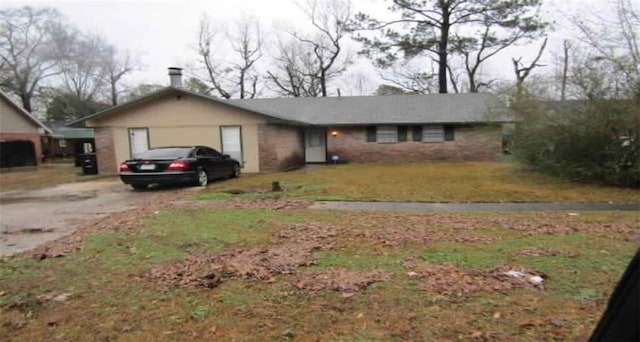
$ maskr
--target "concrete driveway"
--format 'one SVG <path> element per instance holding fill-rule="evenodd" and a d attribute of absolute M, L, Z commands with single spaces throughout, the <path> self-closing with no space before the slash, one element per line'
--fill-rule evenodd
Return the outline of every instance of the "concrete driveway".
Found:
<path fill-rule="evenodd" d="M 148 205 L 150 198 L 167 191 L 184 191 L 180 189 L 164 189 L 141 191 L 134 191 L 117 180 L 85 182 L 62 184 L 52 188 L 26 192 L 13 192 L 0 194 L 0 256 L 6 256 L 32 249 L 47 242 L 72 233 L 76 230 L 82 228 L 84 223 L 115 213 L 133 209 L 145 200 Z M 196 190 L 200 188 L 188 188 Z"/>

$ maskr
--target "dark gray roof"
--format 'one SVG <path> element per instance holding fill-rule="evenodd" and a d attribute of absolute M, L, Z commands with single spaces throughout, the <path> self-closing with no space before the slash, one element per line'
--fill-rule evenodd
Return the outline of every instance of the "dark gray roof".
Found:
<path fill-rule="evenodd" d="M 411 95 L 369 96 L 311 98 L 288 98 L 225 100 L 235 106 L 289 120 L 301 121 L 313 125 L 347 125 L 370 124 L 406 124 L 504 122 L 512 121 L 509 114 L 499 102 L 497 98 L 489 94 L 475 94 L 445 94 Z"/>
<path fill-rule="evenodd" d="M 213 102 L 243 109 L 266 117 L 269 122 L 297 125 L 355 125 L 378 124 L 470 123 L 497 122 L 508 122 L 513 121 L 511 113 L 493 95 L 476 93 L 458 94 L 405 95 L 330 97 L 282 98 L 258 99 L 241 99 L 226 100 L 192 92 L 183 88 L 166 87 L 157 91 L 117 106 L 92 114 L 66 125 L 70 127 L 84 127 L 86 120 L 105 117 L 127 108 L 171 94 L 182 94 L 194 96 Z"/>

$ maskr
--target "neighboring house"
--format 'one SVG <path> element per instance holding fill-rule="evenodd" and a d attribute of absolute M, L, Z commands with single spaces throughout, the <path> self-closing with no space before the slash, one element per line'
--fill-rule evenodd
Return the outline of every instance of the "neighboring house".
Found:
<path fill-rule="evenodd" d="M 47 158 L 61 158 L 73 156 L 77 160 L 80 154 L 95 152 L 95 144 L 93 128 L 67 127 L 65 123 L 60 121 L 44 123 L 52 130 L 52 138 L 49 143 L 43 147 L 44 153 Z M 80 165 L 76 163 L 78 167 Z"/>
<path fill-rule="evenodd" d="M 46 140 L 51 134 L 51 130 L 28 112 L 9 98 L 4 92 L 0 91 L 0 167 L 32 166 L 41 163 L 43 151 L 42 146 L 42 139 Z"/>
<path fill-rule="evenodd" d="M 119 163 L 150 147 L 173 145 L 209 145 L 241 161 L 245 173 L 282 170 L 303 164 L 331 162 L 334 155 L 341 160 L 355 162 L 447 160 L 493 160 L 500 156 L 502 135 L 501 123 L 509 121 L 509 117 L 494 97 L 484 94 L 453 94 L 267 99 L 239 100 L 223 100 L 190 92 L 183 88 L 174 68 L 171 86 L 132 101 L 89 116 L 69 125 L 94 127 L 99 171 L 103 173 L 116 173 Z"/>

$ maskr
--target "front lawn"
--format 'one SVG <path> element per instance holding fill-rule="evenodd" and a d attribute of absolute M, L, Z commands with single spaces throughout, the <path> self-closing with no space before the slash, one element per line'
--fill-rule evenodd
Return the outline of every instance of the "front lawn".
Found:
<path fill-rule="evenodd" d="M 59 184 L 92 180 L 105 177 L 101 175 L 86 175 L 82 174 L 82 169 L 71 164 L 46 164 L 36 167 L 29 167 L 9 169 L 3 169 L 0 173 L 0 192 L 34 190 L 54 186 Z"/>
<path fill-rule="evenodd" d="M 224 201 L 200 201 L 158 211 L 145 217 L 140 226 L 127 225 L 128 220 L 114 217 L 114 227 L 82 239 L 82 250 L 63 257 L 38 260 L 29 257 L 0 261 L 0 335 L 10 341 L 59 340 L 97 340 L 150 341 L 175 340 L 266 341 L 270 340 L 421 341 L 483 339 L 511 341 L 526 340 L 572 340 L 589 335 L 606 304 L 606 300 L 634 252 L 640 233 L 637 213 L 601 212 L 597 213 L 455 214 L 368 213 L 283 209 L 283 203 L 296 207 L 294 202 L 265 200 L 246 202 L 251 209 L 222 209 Z M 524 279 L 506 275 L 509 271 L 524 272 Z M 542 276 L 542 283 L 530 283 L 529 276 Z M 79 237 L 67 241 L 78 244 Z"/>
<path fill-rule="evenodd" d="M 207 192 L 203 192 L 202 199 L 225 197 L 218 192 L 238 190 L 248 192 L 244 197 L 262 197 L 271 195 L 258 193 L 270 189 L 272 181 L 280 181 L 286 191 L 279 196 L 320 200 L 402 201 L 419 202 L 593 202 L 634 203 L 640 201 L 640 191 L 636 190 L 576 183 L 528 171 L 513 163 L 441 163 L 378 164 L 353 164 L 321 167 L 317 170 L 307 172 L 303 171 L 246 176 L 239 179 L 212 184 Z"/>

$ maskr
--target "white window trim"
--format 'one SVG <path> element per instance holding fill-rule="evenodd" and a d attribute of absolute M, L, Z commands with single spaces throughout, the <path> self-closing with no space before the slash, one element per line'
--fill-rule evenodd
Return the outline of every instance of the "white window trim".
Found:
<path fill-rule="evenodd" d="M 398 126 L 384 125 L 382 126 L 376 126 L 376 143 L 398 143 Z"/>

